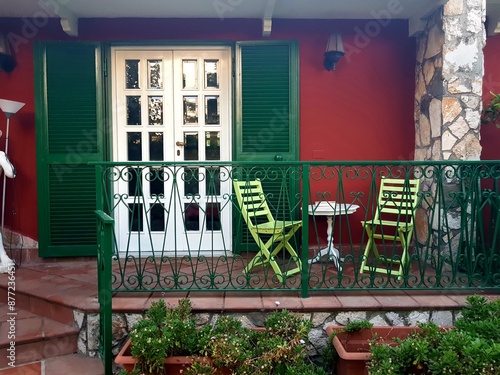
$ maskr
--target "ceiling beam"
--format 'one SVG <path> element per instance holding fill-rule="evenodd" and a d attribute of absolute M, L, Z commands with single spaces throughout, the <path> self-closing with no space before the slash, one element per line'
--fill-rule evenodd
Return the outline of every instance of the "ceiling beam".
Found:
<path fill-rule="evenodd" d="M 62 19 L 60 21 L 63 31 L 67 34 L 74 37 L 78 36 L 78 17 L 71 11 L 63 5 L 59 5 L 59 7 L 55 11 L 56 15 Z"/>
<path fill-rule="evenodd" d="M 500 4 L 487 4 L 487 18 L 486 27 L 487 35 L 490 36 L 498 34 L 500 34 Z"/>
<path fill-rule="evenodd" d="M 262 20 L 263 29 L 262 34 L 263 37 L 269 37 L 271 33 L 272 27 L 272 18 L 273 16 L 276 3 L 277 0 L 267 0 Z"/>
<path fill-rule="evenodd" d="M 409 36 L 415 36 L 419 33 L 424 31 L 427 19 L 433 13 L 440 7 L 446 4 L 448 0 L 437 0 L 437 1 L 430 3 L 426 6 L 425 6 L 418 10 L 418 13 L 412 17 L 408 19 L 409 27 Z"/>

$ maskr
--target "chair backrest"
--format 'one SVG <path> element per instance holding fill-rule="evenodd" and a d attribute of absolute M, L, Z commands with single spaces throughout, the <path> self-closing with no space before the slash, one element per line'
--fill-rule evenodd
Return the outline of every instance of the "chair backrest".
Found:
<path fill-rule="evenodd" d="M 408 180 L 402 179 L 382 178 L 378 197 L 377 208 L 374 221 L 382 220 L 388 225 L 400 225 L 404 223 L 412 226 L 414 213 L 418 203 L 418 194 L 420 186 L 420 179 L 412 179 Z"/>
<path fill-rule="evenodd" d="M 259 223 L 268 222 L 273 222 L 274 220 L 266 200 L 262 187 L 261 181 L 258 179 L 251 181 L 238 181 L 239 180 L 233 180 L 234 191 L 243 217 L 245 221 L 250 229 L 255 228 Z"/>

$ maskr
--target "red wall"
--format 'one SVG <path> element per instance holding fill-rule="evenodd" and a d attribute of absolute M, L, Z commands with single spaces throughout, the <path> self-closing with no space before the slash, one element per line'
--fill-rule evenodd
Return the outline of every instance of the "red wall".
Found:
<path fill-rule="evenodd" d="M 486 105 L 491 98 L 490 92 L 494 92 L 496 94 L 500 94 L 500 35 L 495 35 L 497 36 L 488 37 L 486 45 L 484 49 L 485 71 L 485 76 L 483 82 L 483 103 Z M 481 143 L 483 148 L 482 151 L 481 158 L 485 160 L 500 160 L 500 151 L 499 147 L 500 141 L 500 128 L 496 128 L 493 124 L 487 124 L 481 126 Z"/>
<path fill-rule="evenodd" d="M 374 21 L 287 20 L 274 20 L 271 39 L 298 39 L 300 46 L 300 160 L 413 160 L 414 140 L 413 100 L 414 91 L 415 42 L 408 35 L 405 21 L 392 21 L 384 27 Z M 16 41 L 18 66 L 13 73 L 0 72 L 0 98 L 26 102 L 26 106 L 11 120 L 9 154 L 18 171 L 18 177 L 13 181 L 9 181 L 7 195 L 6 226 L 33 238 L 38 238 L 36 178 L 34 95 L 33 78 L 33 41 L 42 39 L 51 40 L 77 40 L 63 33 L 58 22 L 53 19 L 45 25 L 42 18 L 36 27 L 28 20 L 0 19 L 0 31 L 14 33 L 21 38 Z M 260 20 L 199 20 L 81 19 L 79 29 L 80 40 L 261 40 L 262 27 Z M 329 34 L 335 30 L 342 32 L 347 55 L 338 63 L 335 71 L 326 71 L 321 64 Z M 5 121 L 0 119 L 0 130 L 5 131 Z M 15 215 L 10 212 L 10 201 L 15 206 Z M 4 140 L 3 136 L 0 140 L 0 150 Z"/>

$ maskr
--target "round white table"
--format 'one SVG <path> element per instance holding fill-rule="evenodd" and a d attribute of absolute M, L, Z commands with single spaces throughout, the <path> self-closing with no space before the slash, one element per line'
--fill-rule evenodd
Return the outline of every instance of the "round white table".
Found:
<path fill-rule="evenodd" d="M 339 262 L 340 256 L 339 250 L 333 246 L 333 216 L 349 215 L 355 212 L 359 207 L 358 205 L 350 204 L 341 204 L 334 201 L 320 201 L 322 202 L 317 202 L 308 206 L 308 214 L 316 216 L 326 216 L 327 222 L 327 246 L 321 250 L 315 257 L 309 260 L 308 264 L 311 264 L 320 261 L 324 255 L 329 254 L 328 261 L 333 260 L 338 270 L 341 271 L 342 267 Z"/>

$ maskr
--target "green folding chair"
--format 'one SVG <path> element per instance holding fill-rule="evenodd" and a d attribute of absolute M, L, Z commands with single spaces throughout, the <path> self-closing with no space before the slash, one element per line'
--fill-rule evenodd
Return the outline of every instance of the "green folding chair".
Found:
<path fill-rule="evenodd" d="M 405 268 L 409 265 L 409 256 L 408 251 L 414 228 L 414 216 L 418 201 L 418 194 L 421 180 L 415 179 L 410 180 L 382 178 L 375 215 L 372 220 L 360 222 L 367 233 L 367 242 L 360 270 L 361 275 L 365 271 L 389 274 L 396 276 L 402 276 Z M 401 256 L 396 254 L 396 250 L 400 245 L 401 251 Z M 378 248 L 377 244 L 385 250 L 382 255 Z"/>
<path fill-rule="evenodd" d="M 285 221 L 275 220 L 270 210 L 263 191 L 261 181 L 258 179 L 253 181 L 233 181 L 235 195 L 243 217 L 250 233 L 260 249 L 250 262 L 244 269 L 244 273 L 249 273 L 254 267 L 270 265 L 277 276 L 282 280 L 288 276 L 301 272 L 302 263 L 299 257 L 289 241 L 302 225 L 302 221 Z M 294 263 L 297 267 L 289 269 L 284 273 L 277 261 L 277 255 L 282 251 L 287 251 L 291 258 L 287 265 Z"/>

